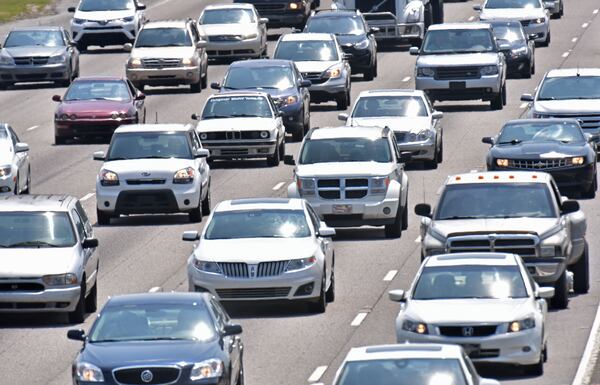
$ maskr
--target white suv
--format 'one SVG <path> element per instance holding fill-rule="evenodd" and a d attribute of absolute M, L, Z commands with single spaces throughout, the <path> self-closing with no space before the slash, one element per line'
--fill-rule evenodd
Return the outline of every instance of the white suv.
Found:
<path fill-rule="evenodd" d="M 404 170 L 404 163 L 412 158 L 409 153 L 400 153 L 393 133 L 389 128 L 371 127 L 331 127 L 310 130 L 302 143 L 297 164 L 291 156 L 286 156 L 284 160 L 286 164 L 295 165 L 295 181 L 288 186 L 288 197 L 307 199 L 328 225 L 336 227 L 350 227 L 367 225 L 376 226 L 385 226 L 385 235 L 389 238 L 399 237 L 402 230 L 407 228 L 408 177 Z"/>
<path fill-rule="evenodd" d="M 203 148 L 192 125 L 170 124 L 142 124 L 120 126 L 114 133 L 107 154 L 101 151 L 94 153 L 93 159 L 104 161 L 96 181 L 97 215 L 98 223 L 102 225 L 109 224 L 111 218 L 126 214 L 171 213 L 187 212 L 192 222 L 202 221 L 202 215 L 210 213 L 210 182 L 209 167 L 206 161 L 209 151 Z"/>
<path fill-rule="evenodd" d="M 80 0 L 78 7 L 69 7 L 68 11 L 75 14 L 70 24 L 72 36 L 80 51 L 85 51 L 89 45 L 98 45 L 103 47 L 109 45 L 117 45 L 131 43 L 135 40 L 137 33 L 146 20 L 144 12 L 146 6 L 136 0 Z"/>

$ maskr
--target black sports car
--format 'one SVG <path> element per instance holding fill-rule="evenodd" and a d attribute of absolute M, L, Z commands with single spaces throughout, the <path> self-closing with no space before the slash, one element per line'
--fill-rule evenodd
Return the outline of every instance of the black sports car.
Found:
<path fill-rule="evenodd" d="M 92 326 L 88 336 L 81 329 L 68 331 L 68 338 L 83 341 L 83 347 L 74 361 L 72 371 L 74 384 L 188 384 L 236 385 L 243 384 L 242 344 L 238 335 L 242 332 L 241 326 L 229 323 L 229 317 L 216 299 L 208 293 L 145 293 L 119 296 L 109 299 Z"/>
<path fill-rule="evenodd" d="M 492 145 L 487 156 L 487 167 L 489 171 L 512 170 L 519 170 L 542 171 L 550 173 L 560 189 L 578 188 L 584 197 L 593 198 L 597 189 L 596 162 L 596 154 L 586 135 L 582 130 L 577 120 L 573 119 L 525 119 L 523 120 L 513 120 L 506 123 L 496 137 L 484 137 L 481 141 Z"/>
<path fill-rule="evenodd" d="M 519 76 L 517 77 L 530 78 L 535 72 L 535 42 L 534 40 L 536 35 L 528 36 L 525 32 L 520 22 L 516 21 L 495 21 L 490 23 L 492 26 L 494 34 L 499 44 L 506 44 L 510 45 L 510 50 L 503 51 L 505 55 L 507 67 L 507 76 L 512 77 Z"/>

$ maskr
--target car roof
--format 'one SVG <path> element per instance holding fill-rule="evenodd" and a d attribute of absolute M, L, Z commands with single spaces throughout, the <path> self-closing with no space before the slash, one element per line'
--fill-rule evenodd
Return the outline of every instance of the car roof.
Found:
<path fill-rule="evenodd" d="M 193 128 L 188 124 L 132 124 L 130 125 L 123 125 L 119 127 L 115 130 L 115 133 L 144 132 L 185 132 Z"/>
<path fill-rule="evenodd" d="M 462 353 L 462 349 L 459 345 L 424 343 L 414 344 L 407 343 L 403 344 L 377 345 L 371 346 L 355 347 L 350 349 L 344 361 L 363 361 L 387 359 L 427 358 L 452 358 L 461 359 Z"/>
<path fill-rule="evenodd" d="M 431 25 L 428 29 L 428 31 L 445 30 L 459 30 L 470 29 L 474 30 L 479 29 L 490 29 L 490 24 L 486 22 L 459 22 L 457 23 L 449 23 L 437 24 Z"/>
<path fill-rule="evenodd" d="M 67 194 L 60 195 L 32 194 L 30 195 L 12 195 L 0 196 L 0 212 L 25 211 L 33 212 L 36 211 L 49 211 L 64 212 L 68 211 L 70 204 L 78 199 Z"/>
<path fill-rule="evenodd" d="M 248 60 L 241 60 L 233 62 L 229 67 L 268 67 L 283 66 L 287 66 L 287 67 L 291 66 L 293 62 L 288 60 L 280 59 L 252 59 Z"/>
<path fill-rule="evenodd" d="M 9 32 L 22 31 L 59 31 L 63 30 L 63 27 L 59 26 L 29 26 L 27 27 L 17 27 L 11 28 Z"/>
<path fill-rule="evenodd" d="M 562 77 L 585 76 L 600 76 L 600 68 L 563 68 L 559 69 L 552 69 L 547 73 L 546 77 Z"/>
<path fill-rule="evenodd" d="M 204 9 L 203 11 L 209 10 L 222 9 L 253 9 L 254 5 L 253 4 L 245 3 L 231 3 L 229 4 L 215 4 L 207 5 Z"/>
<path fill-rule="evenodd" d="M 304 204 L 302 199 L 294 198 L 243 198 L 241 199 L 227 200 L 219 203 L 214 210 L 216 212 L 230 211 L 253 210 L 269 209 L 282 210 L 304 210 Z"/>
<path fill-rule="evenodd" d="M 381 127 L 373 126 L 340 126 L 338 127 L 326 127 L 311 130 L 310 140 L 345 138 L 379 138 L 383 137 L 384 132 L 386 129 Z"/>
<path fill-rule="evenodd" d="M 371 90 L 361 91 L 358 97 L 385 96 L 423 96 L 425 95 L 422 90 L 408 89 L 375 89 Z"/>
<path fill-rule="evenodd" d="M 329 33 L 318 33 L 304 32 L 302 33 L 288 33 L 281 36 L 281 41 L 330 41 L 335 40 L 334 35 Z"/>
<path fill-rule="evenodd" d="M 83 77 L 78 77 L 73 80 L 73 82 L 94 81 L 124 81 L 126 80 L 122 77 L 114 76 L 87 76 Z"/>
<path fill-rule="evenodd" d="M 543 172 L 521 171 L 500 171 L 498 172 L 477 172 L 452 175 L 447 178 L 446 185 L 469 184 L 484 184 L 495 183 L 499 184 L 514 183 L 548 183 L 551 177 L 549 174 Z"/>
<path fill-rule="evenodd" d="M 158 21 L 149 21 L 143 25 L 143 28 L 185 28 L 189 20 L 162 20 Z"/>
<path fill-rule="evenodd" d="M 259 91 L 246 91 L 240 90 L 242 91 L 230 90 L 225 90 L 225 91 L 214 94 L 209 95 L 208 99 L 210 99 L 222 97 L 233 97 L 240 96 L 238 97 L 246 96 L 263 97 L 268 98 L 269 94 L 265 92 Z"/>
<path fill-rule="evenodd" d="M 211 293 L 189 292 L 157 292 L 153 293 L 139 293 L 118 295 L 110 298 L 105 307 L 125 305 L 144 304 L 167 303 L 192 304 L 199 301 L 206 301 L 211 298 Z"/>
<path fill-rule="evenodd" d="M 427 258 L 424 264 L 428 267 L 447 266 L 470 265 L 504 266 L 516 266 L 518 263 L 514 254 L 505 253 L 483 252 L 472 252 L 468 253 L 459 253 L 435 255 Z"/>

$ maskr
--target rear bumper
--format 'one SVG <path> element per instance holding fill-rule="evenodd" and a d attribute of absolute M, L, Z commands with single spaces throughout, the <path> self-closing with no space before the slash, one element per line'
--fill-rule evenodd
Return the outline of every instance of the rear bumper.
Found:
<path fill-rule="evenodd" d="M 200 80 L 200 66 L 194 66 L 192 67 L 184 67 L 155 69 L 126 69 L 126 75 L 129 80 L 135 84 L 162 85 L 197 84 Z"/>
<path fill-rule="evenodd" d="M 55 136 L 63 138 L 68 138 L 90 136 L 99 136 L 112 135 L 117 128 L 122 125 L 136 123 L 134 119 L 128 120 L 121 120 L 117 121 L 110 119 L 108 120 L 88 120 L 66 121 L 55 121 Z"/>

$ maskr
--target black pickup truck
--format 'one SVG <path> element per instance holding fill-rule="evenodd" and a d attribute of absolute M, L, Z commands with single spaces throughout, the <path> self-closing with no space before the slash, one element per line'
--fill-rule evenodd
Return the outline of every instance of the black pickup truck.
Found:
<path fill-rule="evenodd" d="M 320 0 L 234 0 L 234 3 L 249 3 L 254 5 L 260 16 L 269 19 L 267 26 L 272 28 L 289 27 L 302 29 L 304 26 L 312 10 L 318 8 L 320 4 Z"/>

